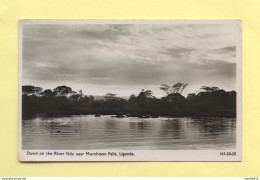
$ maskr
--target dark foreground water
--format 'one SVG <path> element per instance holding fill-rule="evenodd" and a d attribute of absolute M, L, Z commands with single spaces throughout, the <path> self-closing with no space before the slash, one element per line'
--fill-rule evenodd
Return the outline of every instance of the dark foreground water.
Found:
<path fill-rule="evenodd" d="M 164 117 L 155 118 L 141 119 L 133 117 L 127 118 L 115 118 L 108 116 L 95 117 L 92 115 L 81 115 L 77 116 L 47 118 L 39 117 L 22 121 L 22 149 L 63 150 L 119 149 L 152 150 L 164 149 L 165 150 L 192 150 L 196 149 L 200 150 L 205 149 L 227 149 L 234 148 L 236 144 L 236 119 L 226 118 L 162 118 Z"/>

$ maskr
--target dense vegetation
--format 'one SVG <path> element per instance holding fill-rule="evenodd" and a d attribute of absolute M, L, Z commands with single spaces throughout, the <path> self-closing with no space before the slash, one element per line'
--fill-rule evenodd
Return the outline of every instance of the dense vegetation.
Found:
<path fill-rule="evenodd" d="M 132 95 L 127 99 L 122 98 L 112 93 L 108 93 L 102 98 L 96 99 L 92 96 L 87 96 L 83 94 L 81 90 L 78 92 L 73 91 L 70 87 L 64 86 L 59 86 L 52 90 L 50 89 L 43 90 L 42 88 L 29 85 L 22 87 L 22 111 L 23 117 L 39 114 L 44 114 L 48 116 L 65 115 L 90 114 L 98 114 L 123 115 L 142 117 L 170 116 L 174 117 L 187 116 L 203 116 L 236 117 L 236 92 L 232 91 L 228 92 L 217 87 L 211 87 L 203 86 L 199 93 L 192 93 L 185 97 L 181 94 L 188 84 L 177 83 L 172 86 L 163 83 L 159 88 L 167 94 L 161 98 L 156 98 L 151 90 L 143 90 L 137 95 Z"/>

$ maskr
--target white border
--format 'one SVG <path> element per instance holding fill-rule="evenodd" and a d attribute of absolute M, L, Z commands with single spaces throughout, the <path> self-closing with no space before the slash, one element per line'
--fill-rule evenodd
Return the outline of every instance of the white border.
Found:
<path fill-rule="evenodd" d="M 19 78 L 19 102 L 18 107 L 19 111 L 18 118 L 18 140 L 19 160 L 22 161 L 241 161 L 242 159 L 242 45 L 241 20 L 19 20 Z M 22 28 L 23 24 L 229 24 L 233 23 L 237 25 L 240 31 L 236 34 L 238 38 L 236 53 L 237 60 L 236 63 L 237 105 L 237 111 L 236 148 L 227 150 L 22 150 L 22 106 L 21 108 L 22 100 L 22 96 L 21 90 L 22 84 Z M 27 155 L 27 151 L 46 154 L 46 152 L 56 152 L 63 153 L 70 152 L 87 154 L 85 152 L 98 152 L 102 153 L 114 152 L 118 154 L 121 152 L 127 153 L 132 152 L 134 156 L 85 156 L 78 156 L 54 155 L 50 156 L 46 155 Z M 220 152 L 236 152 L 236 156 L 220 156 Z"/>

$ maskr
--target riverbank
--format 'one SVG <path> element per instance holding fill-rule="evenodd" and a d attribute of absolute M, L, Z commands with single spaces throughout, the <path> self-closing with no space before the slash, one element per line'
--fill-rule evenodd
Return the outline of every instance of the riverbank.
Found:
<path fill-rule="evenodd" d="M 44 116 L 49 117 L 63 116 L 74 115 L 107 115 L 115 116 L 118 115 L 118 117 L 122 116 L 138 117 L 142 118 L 143 117 L 174 117 L 172 118 L 181 117 L 216 117 L 231 118 L 235 118 L 236 116 L 236 111 L 228 110 L 214 110 L 202 111 L 194 110 L 172 109 L 162 109 L 164 108 L 150 110 L 152 109 L 130 108 L 87 108 L 89 109 L 83 108 L 75 108 L 68 111 L 53 111 L 37 113 L 38 114 L 44 114 Z M 23 115 L 23 119 L 27 119 L 26 118 L 37 114 L 35 113 L 33 114 L 29 114 Z"/>

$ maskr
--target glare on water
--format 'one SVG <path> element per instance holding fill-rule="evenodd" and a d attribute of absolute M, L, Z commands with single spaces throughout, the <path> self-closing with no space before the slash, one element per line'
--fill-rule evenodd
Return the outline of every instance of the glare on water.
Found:
<path fill-rule="evenodd" d="M 63 150 L 82 150 L 105 149 L 116 149 L 121 150 L 125 149 L 146 150 L 169 150 L 220 149 L 227 149 L 234 148 L 236 144 L 236 119 L 232 118 L 168 118 L 164 117 L 154 118 L 139 118 L 135 117 L 123 118 L 119 118 L 107 116 L 96 117 L 92 115 L 79 115 L 73 116 L 49 118 L 39 117 L 23 120 L 22 125 L 22 149 Z"/>

